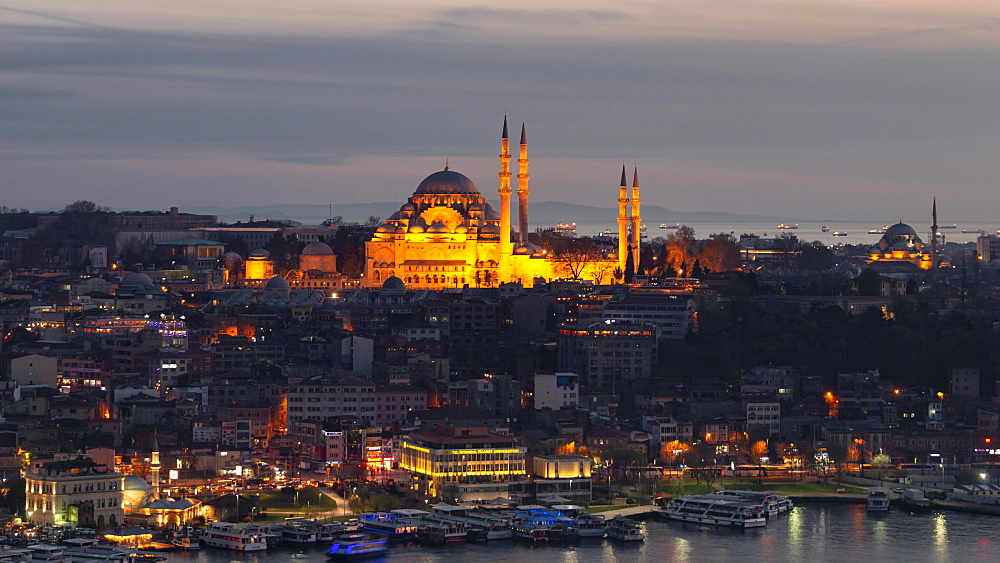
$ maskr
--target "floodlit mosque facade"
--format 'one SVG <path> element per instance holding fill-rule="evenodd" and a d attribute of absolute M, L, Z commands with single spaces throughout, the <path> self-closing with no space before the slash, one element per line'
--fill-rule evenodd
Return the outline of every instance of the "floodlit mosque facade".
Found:
<path fill-rule="evenodd" d="M 389 279 L 394 286 L 404 282 L 406 289 L 436 289 L 469 287 L 494 287 L 502 283 L 517 282 L 531 288 L 537 281 L 572 277 L 565 262 L 548 255 L 545 250 L 528 240 L 529 183 L 527 142 L 523 123 L 521 132 L 517 179 L 518 213 L 517 232 L 511 232 L 511 178 L 508 128 L 505 116 L 501 141 L 499 184 L 500 211 L 495 210 L 469 178 L 447 167 L 426 177 L 406 203 L 380 226 L 366 246 L 365 287 L 380 287 Z M 619 218 L 620 252 L 588 261 L 580 274 L 582 278 L 612 280 L 616 269 L 624 271 L 626 252 L 634 253 L 632 262 L 637 265 L 639 248 L 638 179 L 634 176 L 632 198 L 627 197 L 623 168 Z M 636 212 L 627 216 L 629 203 Z"/>

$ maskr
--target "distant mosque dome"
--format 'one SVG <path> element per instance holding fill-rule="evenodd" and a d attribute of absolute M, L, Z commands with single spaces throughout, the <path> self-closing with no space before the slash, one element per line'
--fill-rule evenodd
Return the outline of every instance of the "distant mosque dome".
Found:
<path fill-rule="evenodd" d="M 308 244 L 304 247 L 299 256 L 335 256 L 333 249 L 325 243 L 319 241 L 315 241 Z"/>
<path fill-rule="evenodd" d="M 902 223 L 898 223 L 891 226 L 884 233 L 883 237 L 887 238 L 903 236 L 907 236 L 914 237 L 918 236 L 915 230 L 909 225 Z"/>
<path fill-rule="evenodd" d="M 155 288 L 155 285 L 152 280 L 148 275 L 142 273 L 136 272 L 125 277 L 119 285 L 121 288 L 140 289 Z"/>
<path fill-rule="evenodd" d="M 242 264 L 244 261 L 242 257 L 238 253 L 234 252 L 227 252 L 219 259 L 223 266 L 236 266 Z"/>
<path fill-rule="evenodd" d="M 267 281 L 265 287 L 267 289 L 289 289 L 289 285 L 287 280 L 280 276 L 274 276 Z"/>
<path fill-rule="evenodd" d="M 396 276 L 390 276 L 383 281 L 382 288 L 383 290 L 387 290 L 402 291 L 406 289 L 404 281 L 400 278 Z"/>
<path fill-rule="evenodd" d="M 256 249 L 249 254 L 249 258 L 266 259 L 270 257 L 270 253 L 264 249 Z"/>
<path fill-rule="evenodd" d="M 141 477 L 136 475 L 128 475 L 124 477 L 123 491 L 149 491 L 153 489 L 153 487 Z"/>
<path fill-rule="evenodd" d="M 472 181 L 464 175 L 446 168 L 445 170 L 436 172 L 426 177 L 418 186 L 414 194 L 479 194 L 478 190 Z"/>

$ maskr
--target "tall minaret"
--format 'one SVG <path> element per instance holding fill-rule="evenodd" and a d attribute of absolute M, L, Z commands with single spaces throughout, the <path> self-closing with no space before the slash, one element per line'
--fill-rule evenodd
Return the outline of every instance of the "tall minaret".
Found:
<path fill-rule="evenodd" d="M 510 165 L 511 155 L 509 151 L 509 140 L 507 118 L 505 114 L 501 142 L 500 167 L 499 178 L 500 216 L 500 244 L 498 256 L 500 282 L 506 282 L 511 281 L 509 256 L 512 250 L 511 245 L 511 215 L 510 200 L 512 191 L 510 186 L 511 178 Z"/>
<path fill-rule="evenodd" d="M 160 493 L 159 480 L 159 475 L 161 467 L 158 439 L 154 433 L 154 440 L 151 455 L 150 467 L 151 473 L 151 484 L 153 488 L 152 494 L 155 498 L 154 500 L 159 498 Z"/>
<path fill-rule="evenodd" d="M 937 221 L 936 196 L 933 201 L 932 213 L 931 238 L 931 269 L 934 269 L 938 267 L 938 262 L 937 243 L 939 226 Z"/>
<path fill-rule="evenodd" d="M 618 202 L 619 206 L 618 223 L 618 255 L 619 267 L 622 272 L 625 272 L 627 260 L 627 255 L 630 250 L 628 229 L 629 222 L 628 211 L 629 201 L 627 189 L 627 182 L 625 166 L 623 162 Z"/>
<path fill-rule="evenodd" d="M 527 242 L 528 226 L 528 203 L 530 192 L 528 186 L 530 175 L 528 171 L 529 160 L 524 121 L 522 125 L 520 143 L 520 150 L 518 162 L 519 166 L 517 195 L 519 208 L 518 210 L 519 228 L 519 239 L 521 243 Z"/>
<path fill-rule="evenodd" d="M 632 189 L 631 209 L 632 237 L 632 246 L 631 251 L 633 254 L 633 263 L 637 271 L 639 271 L 639 267 L 641 251 L 641 222 L 642 220 L 640 208 L 641 206 L 640 191 L 636 166 L 634 170 Z"/>

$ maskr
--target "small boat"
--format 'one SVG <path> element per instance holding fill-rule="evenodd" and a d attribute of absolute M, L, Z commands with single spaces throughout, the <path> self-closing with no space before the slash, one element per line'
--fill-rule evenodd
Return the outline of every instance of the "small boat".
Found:
<path fill-rule="evenodd" d="M 913 488 L 908 488 L 900 490 L 898 489 L 899 495 L 898 503 L 906 509 L 916 512 L 927 512 L 931 510 L 931 502 L 924 494 L 922 490 Z"/>
<path fill-rule="evenodd" d="M 783 230 L 794 230 L 799 228 L 797 223 L 793 225 L 783 224 L 784 223 L 777 225 L 776 229 Z"/>
<path fill-rule="evenodd" d="M 200 537 L 192 526 L 188 526 L 183 529 L 176 532 L 172 535 L 170 543 L 175 546 L 183 550 L 192 551 L 200 549 Z"/>
<path fill-rule="evenodd" d="M 524 523 L 519 523 L 511 526 L 514 540 L 525 541 L 535 544 L 546 543 L 549 541 L 548 531 L 547 527 Z"/>
<path fill-rule="evenodd" d="M 826 225 L 823 225 L 821 228 L 821 232 L 826 233 L 830 231 L 830 227 Z"/>
<path fill-rule="evenodd" d="M 328 552 L 328 558 L 334 559 L 347 558 L 353 557 L 358 558 L 368 556 L 374 556 L 385 553 L 388 549 L 388 541 L 382 536 L 374 534 L 362 533 L 352 533 L 338 536 L 334 541 Z"/>
<path fill-rule="evenodd" d="M 867 511 L 872 512 L 885 512 L 889 510 L 889 505 L 888 488 L 882 487 L 870 487 L 868 491 L 866 506 Z"/>
<path fill-rule="evenodd" d="M 678 229 L 680 228 L 680 224 L 673 224 L 661 223 L 659 226 L 660 229 Z"/>
<path fill-rule="evenodd" d="M 608 521 L 607 536 L 611 539 L 622 541 L 643 541 L 645 537 L 641 530 L 641 523 L 622 516 L 617 516 Z"/>
<path fill-rule="evenodd" d="M 832 236 L 839 237 L 845 237 L 849 234 L 846 232 L 844 232 L 836 231 L 832 233 Z"/>

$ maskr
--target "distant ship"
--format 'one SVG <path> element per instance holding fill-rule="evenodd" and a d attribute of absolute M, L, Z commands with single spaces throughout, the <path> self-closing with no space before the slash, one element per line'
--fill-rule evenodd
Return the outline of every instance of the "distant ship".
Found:
<path fill-rule="evenodd" d="M 830 227 L 826 225 L 823 225 L 821 229 L 822 232 L 826 233 L 830 231 Z"/>
<path fill-rule="evenodd" d="M 791 225 L 787 225 L 782 223 L 782 224 L 777 225 L 776 229 L 783 230 L 792 230 L 797 229 L 799 228 L 797 224 Z"/>
<path fill-rule="evenodd" d="M 661 223 L 659 226 L 660 229 L 679 229 L 681 225 L 677 224 L 673 224 Z"/>
<path fill-rule="evenodd" d="M 976 233 L 984 235 L 986 235 L 986 231 L 985 230 L 973 229 L 964 229 L 963 228 L 962 233 L 968 234 L 972 234 Z"/>
<path fill-rule="evenodd" d="M 845 237 L 849 235 L 847 234 L 849 233 L 845 232 L 836 231 L 832 233 L 832 236 L 839 237 Z"/>
<path fill-rule="evenodd" d="M 868 231 L 868 234 L 876 234 L 880 235 L 885 234 L 886 230 L 890 227 L 887 225 L 879 229 L 880 228 L 873 228 Z"/>
<path fill-rule="evenodd" d="M 941 225 L 937 228 L 942 229 L 955 229 L 957 228 L 957 224 L 953 223 L 952 225 Z"/>
<path fill-rule="evenodd" d="M 576 223 L 558 223 L 554 230 L 561 235 L 566 236 L 575 237 L 577 234 L 577 227 Z"/>

